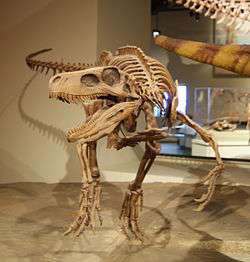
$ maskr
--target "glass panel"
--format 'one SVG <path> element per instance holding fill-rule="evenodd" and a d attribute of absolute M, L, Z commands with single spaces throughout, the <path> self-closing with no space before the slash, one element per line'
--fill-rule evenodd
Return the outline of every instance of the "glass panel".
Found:
<path fill-rule="evenodd" d="M 249 160 L 250 158 L 250 92 L 244 89 L 238 88 L 221 88 L 202 87 L 194 89 L 193 120 L 213 135 L 219 146 L 220 153 L 223 158 Z M 202 157 L 214 157 L 214 153 L 211 147 L 205 142 L 201 138 L 193 129 L 186 125 L 185 125 L 178 122 L 171 128 L 169 137 L 161 141 L 161 154 L 174 155 Z M 183 113 L 188 112 L 187 93 L 187 85 L 184 84 L 179 86 L 177 93 L 178 94 L 179 102 L 178 110 Z"/>

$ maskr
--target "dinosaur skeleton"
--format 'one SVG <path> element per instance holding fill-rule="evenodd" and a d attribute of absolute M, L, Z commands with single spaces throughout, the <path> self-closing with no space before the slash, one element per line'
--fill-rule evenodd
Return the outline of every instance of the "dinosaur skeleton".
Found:
<path fill-rule="evenodd" d="M 216 165 L 200 182 L 208 184 L 208 190 L 199 198 L 194 200 L 199 203 L 197 210 L 203 210 L 211 199 L 215 189 L 216 180 L 223 170 L 224 166 L 219 154 L 217 144 L 209 133 L 194 122 L 186 115 L 176 111 L 178 103 L 176 87 L 167 69 L 158 61 L 144 54 L 142 50 L 133 46 L 120 47 L 114 56 L 111 52 L 105 51 L 101 53 L 98 63 L 94 66 L 86 66 L 81 64 L 81 67 L 87 67 L 82 70 L 75 66 L 67 66 L 57 63 L 39 61 L 34 59 L 35 55 L 48 50 L 42 50 L 25 58 L 27 63 L 32 69 L 52 69 L 54 73 L 58 71 L 70 71 L 57 74 L 51 78 L 49 84 L 49 97 L 70 103 L 83 104 L 87 117 L 86 122 L 68 131 L 66 137 L 69 142 L 79 141 L 77 149 L 82 171 L 82 183 L 79 204 L 79 213 L 75 220 L 64 234 L 74 233 L 78 237 L 87 227 L 92 229 L 97 216 L 102 225 L 100 213 L 101 189 L 99 172 L 96 155 L 97 141 L 103 137 L 107 137 L 107 147 L 119 150 L 127 146 L 134 146 L 140 142 L 145 142 L 145 151 L 139 166 L 135 179 L 130 183 L 124 199 L 120 216 L 124 233 L 129 237 L 134 236 L 142 241 L 143 235 L 139 227 L 139 214 L 143 204 L 143 196 L 142 183 L 160 149 L 160 145 L 157 141 L 167 136 L 168 127 L 172 126 L 176 120 L 183 122 L 197 131 L 203 140 L 210 144 L 216 155 Z M 165 115 L 167 128 L 158 128 L 156 120 L 153 114 L 153 108 L 156 104 Z M 144 113 L 146 126 L 144 131 L 136 131 L 136 121 L 141 111 Z M 163 108 L 163 92 L 168 92 L 168 109 Z M 119 136 L 124 129 L 128 132 L 123 138 Z"/>
<path fill-rule="evenodd" d="M 213 19 L 217 19 L 217 22 L 220 23 L 227 21 L 227 26 L 231 26 L 231 25 L 235 24 L 235 30 L 242 28 L 247 31 L 249 30 L 250 14 L 250 3 L 246 0 L 176 0 L 176 3 L 182 5 L 187 8 L 194 12 L 200 13 L 204 13 L 204 15 Z"/>
<path fill-rule="evenodd" d="M 199 62 L 208 64 L 231 71 L 240 75 L 250 77 L 250 45 L 240 45 L 236 44 L 218 45 L 210 44 L 194 41 L 173 38 L 166 36 L 161 35 L 155 38 L 155 44 L 169 51 L 188 58 Z M 214 129 L 220 131 L 225 129 L 230 130 L 236 129 L 237 125 L 235 122 L 239 122 L 239 119 L 234 117 L 229 117 L 227 118 L 219 119 L 215 119 L 210 125 L 209 129 Z M 250 129 L 250 104 L 247 103 L 247 114 L 248 116 L 246 129 Z M 249 95 L 246 93 L 240 96 L 246 98 Z"/>
<path fill-rule="evenodd" d="M 212 129 L 218 131 L 223 131 L 227 130 L 229 131 L 233 131 L 237 128 L 237 124 L 233 124 L 228 121 L 229 120 L 223 119 L 225 120 L 219 120 L 212 123 L 208 126 L 208 129 Z"/>
<path fill-rule="evenodd" d="M 221 45 L 209 44 L 201 42 L 179 39 L 172 38 L 167 36 L 161 35 L 155 38 L 155 44 L 169 51 L 196 61 L 212 65 L 231 71 L 240 75 L 250 76 L 250 45 L 229 44 L 225 45 Z"/>

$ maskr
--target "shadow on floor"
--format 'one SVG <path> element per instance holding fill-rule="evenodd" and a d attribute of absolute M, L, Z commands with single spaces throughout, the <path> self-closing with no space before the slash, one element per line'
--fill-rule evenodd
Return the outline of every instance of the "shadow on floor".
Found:
<path fill-rule="evenodd" d="M 102 215 L 104 219 L 104 223 L 102 227 L 97 226 L 95 232 L 89 230 L 75 240 L 72 236 L 63 237 L 63 232 L 72 220 L 78 208 L 78 183 L 65 184 L 23 183 L 0 185 L 0 199 L 1 203 L 0 224 L 1 231 L 0 242 L 0 253 L 2 258 L 8 257 L 14 260 L 18 258 L 24 261 L 80 261 L 106 261 L 132 262 L 137 261 L 166 261 L 170 262 L 193 261 L 238 261 L 221 251 L 226 243 L 237 243 L 240 248 L 240 242 L 249 241 L 250 224 L 249 219 L 250 201 L 248 197 L 250 189 L 246 187 L 233 188 L 221 187 L 215 199 L 204 212 L 196 212 L 192 210 L 194 206 L 190 193 L 192 189 L 191 185 L 158 183 L 144 184 L 145 205 L 141 217 L 141 227 L 145 234 L 145 241 L 143 245 L 135 241 L 128 241 L 120 231 L 118 218 L 124 193 L 128 183 L 103 183 Z M 230 246 L 234 252 L 236 246 Z M 54 190 L 57 186 L 56 197 Z"/>

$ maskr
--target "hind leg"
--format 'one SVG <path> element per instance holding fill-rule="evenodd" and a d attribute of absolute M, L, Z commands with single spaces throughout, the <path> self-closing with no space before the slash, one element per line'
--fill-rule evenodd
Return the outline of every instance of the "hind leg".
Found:
<path fill-rule="evenodd" d="M 207 192 L 202 195 L 199 199 L 194 200 L 200 204 L 196 210 L 199 211 L 203 210 L 210 201 L 212 197 L 215 190 L 216 182 L 217 177 L 223 172 L 224 168 L 224 163 L 223 163 L 219 153 L 217 144 L 213 138 L 208 132 L 193 121 L 187 116 L 183 114 L 178 112 L 177 115 L 178 120 L 189 126 L 195 130 L 199 134 L 201 138 L 211 146 L 215 153 L 216 161 L 216 165 L 213 169 L 209 171 L 208 175 L 201 180 L 202 185 L 203 184 L 207 183 L 208 184 L 208 188 Z"/>
<path fill-rule="evenodd" d="M 131 234 L 137 239 L 143 241 L 143 235 L 140 229 L 139 224 L 139 217 L 143 204 L 143 191 L 141 187 L 144 179 L 147 173 L 155 160 L 156 154 L 159 148 L 158 144 L 155 142 L 146 142 L 146 149 L 140 164 L 135 180 L 131 182 L 125 195 L 120 216 L 122 230 L 129 239 Z"/>
<path fill-rule="evenodd" d="M 83 144 L 79 143 L 77 146 L 77 151 L 80 162 L 82 178 L 82 183 L 80 191 L 79 206 L 79 213 L 74 222 L 70 225 L 68 229 L 64 234 L 66 235 L 72 232 L 78 237 L 87 227 L 92 228 L 94 227 L 94 222 L 97 216 L 101 226 L 102 222 L 102 219 L 100 215 L 101 185 L 100 187 L 100 175 L 98 166 L 97 161 L 96 151 L 97 141 L 87 143 Z M 98 101 L 84 107 L 86 115 L 88 121 L 89 117 L 102 107 L 102 102 Z"/>
<path fill-rule="evenodd" d="M 77 144 L 77 150 L 81 165 L 82 173 L 82 185 L 80 190 L 79 209 L 79 213 L 74 222 L 70 225 L 68 229 L 64 234 L 66 235 L 72 232 L 77 236 L 78 236 L 83 232 L 86 227 L 93 228 L 97 216 L 101 226 L 102 220 L 100 214 L 100 208 L 101 188 L 99 179 L 100 177 L 96 159 L 96 142 L 92 142 L 87 144 Z"/>

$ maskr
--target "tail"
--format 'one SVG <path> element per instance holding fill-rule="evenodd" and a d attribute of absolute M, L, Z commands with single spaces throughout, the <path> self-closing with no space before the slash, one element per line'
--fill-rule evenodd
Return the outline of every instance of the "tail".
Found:
<path fill-rule="evenodd" d="M 176 39 L 161 35 L 155 38 L 155 44 L 160 46 L 169 51 L 196 61 L 212 65 L 231 71 L 240 75 L 246 76 L 250 76 L 250 45 L 241 45 L 235 44 L 219 45 L 209 44 L 201 42 L 184 40 L 180 39 Z"/>
<path fill-rule="evenodd" d="M 53 50 L 51 48 L 47 49 L 43 49 L 34 53 L 32 53 L 27 56 L 26 57 L 26 63 L 30 69 L 31 68 L 33 70 L 38 71 L 40 68 L 42 73 L 45 69 L 46 70 L 46 74 L 51 70 L 52 70 L 54 75 L 57 73 L 66 72 L 70 72 L 74 71 L 83 70 L 87 68 L 89 68 L 95 66 L 91 64 L 77 63 L 79 64 L 73 63 L 74 64 L 66 63 L 66 64 L 61 62 L 61 63 L 49 61 L 44 61 L 35 59 L 36 56 L 41 54 Z"/>

